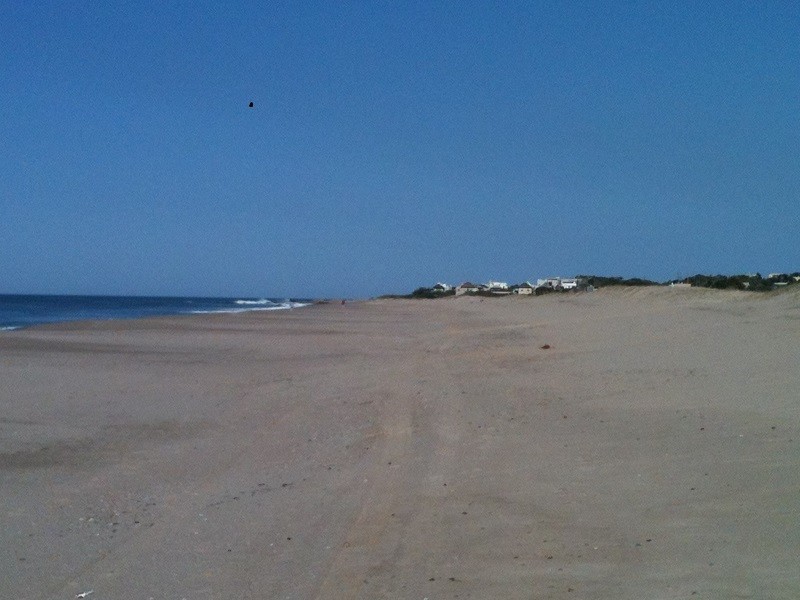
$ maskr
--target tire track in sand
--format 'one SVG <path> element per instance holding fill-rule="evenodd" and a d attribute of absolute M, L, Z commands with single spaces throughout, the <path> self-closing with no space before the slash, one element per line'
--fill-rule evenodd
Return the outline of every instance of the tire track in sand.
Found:
<path fill-rule="evenodd" d="M 437 481 L 451 470 L 448 465 L 455 461 L 460 428 L 453 422 L 457 407 L 437 396 L 449 381 L 431 381 L 431 374 L 443 371 L 433 364 L 439 360 L 439 354 L 447 349 L 440 336 L 425 339 L 419 350 L 409 360 L 395 364 L 377 377 L 383 383 L 374 396 L 382 398 L 379 417 L 370 443 L 373 448 L 381 448 L 363 478 L 368 489 L 363 494 L 360 510 L 349 527 L 344 541 L 331 559 L 313 597 L 320 600 L 331 598 L 380 598 L 395 589 L 398 582 L 389 582 L 409 549 L 405 545 L 406 534 L 413 520 L 417 519 L 426 497 L 430 497 Z"/>

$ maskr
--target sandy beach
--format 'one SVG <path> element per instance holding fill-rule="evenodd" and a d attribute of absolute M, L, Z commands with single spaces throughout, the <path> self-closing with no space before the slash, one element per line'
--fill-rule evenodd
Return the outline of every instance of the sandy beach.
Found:
<path fill-rule="evenodd" d="M 0 598 L 19 600 L 61 599 L 92 591 L 90 600 L 329 599 L 585 599 L 753 598 L 797 600 L 800 588 L 800 293 L 762 294 L 691 289 L 605 289 L 593 293 L 487 299 L 465 297 L 428 301 L 389 300 L 315 306 L 288 311 L 60 325 L 0 333 Z"/>

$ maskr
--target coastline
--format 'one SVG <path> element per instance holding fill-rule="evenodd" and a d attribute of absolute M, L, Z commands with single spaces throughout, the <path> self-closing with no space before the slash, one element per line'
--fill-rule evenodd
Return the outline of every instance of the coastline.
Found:
<path fill-rule="evenodd" d="M 800 387 L 800 295 L 646 288 L 536 298 L 393 300 L 313 305 L 296 310 L 51 324 L 0 335 L 0 500 L 5 526 L 0 533 L 1 596 L 12 598 L 65 598 L 92 589 L 96 598 L 265 598 L 456 598 L 539 598 L 746 597 L 795 598 L 800 591 L 796 564 L 800 439 L 797 391 Z"/>
<path fill-rule="evenodd" d="M 283 299 L 228 297 L 143 296 L 75 295 L 40 295 L 0 294 L 0 331 L 11 331 L 43 324 L 98 321 L 113 321 L 168 316 L 199 314 L 218 314 L 280 310 L 301 308 L 315 302 L 311 299 Z"/>

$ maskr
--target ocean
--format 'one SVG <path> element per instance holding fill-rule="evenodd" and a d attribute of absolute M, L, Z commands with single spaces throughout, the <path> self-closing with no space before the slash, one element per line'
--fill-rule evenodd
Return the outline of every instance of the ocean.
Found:
<path fill-rule="evenodd" d="M 42 324 L 86 320 L 116 320 L 148 317 L 212 313 L 231 313 L 291 309 L 309 305 L 313 300 L 304 299 L 230 298 L 178 297 L 98 296 L 49 295 L 0 295 L 0 331 L 18 329 Z"/>

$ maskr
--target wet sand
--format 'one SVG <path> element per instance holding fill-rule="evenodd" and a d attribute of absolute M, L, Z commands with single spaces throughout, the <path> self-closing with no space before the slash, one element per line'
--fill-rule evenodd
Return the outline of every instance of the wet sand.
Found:
<path fill-rule="evenodd" d="M 92 589 L 91 600 L 121 599 L 408 598 L 542 599 L 743 598 L 797 599 L 800 593 L 800 295 L 792 291 L 763 295 L 701 289 L 602 289 L 591 294 L 328 304 L 291 311 L 52 326 L 0 333 L 0 598 L 65 600 Z"/>

